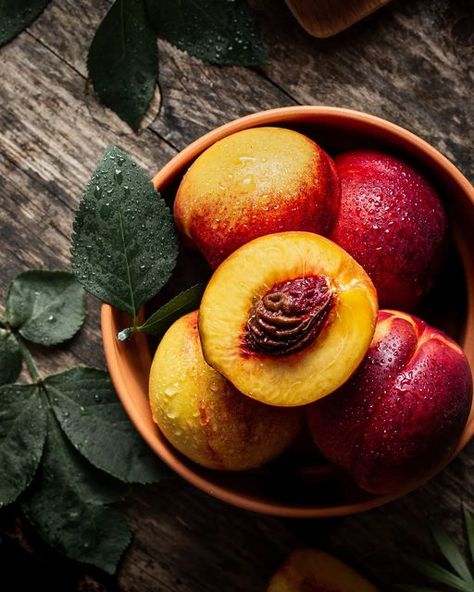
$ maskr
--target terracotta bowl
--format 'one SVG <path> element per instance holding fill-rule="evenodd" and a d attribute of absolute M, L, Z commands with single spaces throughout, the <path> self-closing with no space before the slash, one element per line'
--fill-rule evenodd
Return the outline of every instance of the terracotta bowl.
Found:
<path fill-rule="evenodd" d="M 474 189 L 456 167 L 428 143 L 406 130 L 379 118 L 358 112 L 335 108 L 306 106 L 275 109 L 240 118 L 214 130 L 197 140 L 172 159 L 154 178 L 155 185 L 170 203 L 182 175 L 197 156 L 216 141 L 238 130 L 263 125 L 283 126 L 302 131 L 313 138 L 332 154 L 348 148 L 369 147 L 380 148 L 401 156 L 427 175 L 437 187 L 445 202 L 450 220 L 453 243 L 451 258 L 434 291 L 418 314 L 448 332 L 463 345 L 471 364 L 474 369 L 474 250 L 471 245 L 474 234 Z M 149 370 L 155 345 L 142 335 L 135 335 L 124 343 L 116 339 L 117 332 L 128 324 L 126 316 L 106 304 L 102 306 L 102 333 L 107 364 L 118 395 L 128 415 L 145 440 L 161 459 L 186 480 L 215 497 L 245 509 L 268 514 L 290 517 L 326 517 L 356 513 L 381 505 L 406 493 L 414 487 L 386 496 L 376 496 L 364 493 L 323 459 L 316 456 L 308 461 L 308 453 L 303 442 L 299 451 L 290 452 L 283 458 L 259 470 L 239 473 L 229 473 L 206 470 L 184 457 L 171 446 L 153 423 L 147 398 Z M 463 448 L 474 434 L 474 410 L 471 409 L 468 424 L 453 456 Z"/>

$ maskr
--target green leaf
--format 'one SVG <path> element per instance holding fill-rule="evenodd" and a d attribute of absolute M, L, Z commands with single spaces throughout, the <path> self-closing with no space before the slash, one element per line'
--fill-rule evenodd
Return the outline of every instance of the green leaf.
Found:
<path fill-rule="evenodd" d="M 136 328 L 136 331 L 143 333 L 159 336 L 163 335 L 166 330 L 170 327 L 173 322 L 185 314 L 198 308 L 200 303 L 205 286 L 202 284 L 197 284 L 179 294 L 157 310 L 140 326 Z"/>
<path fill-rule="evenodd" d="M 110 573 L 114 573 L 119 560 L 130 541 L 130 533 L 127 523 L 120 513 L 103 505 L 103 503 L 115 499 L 113 486 L 105 487 L 103 481 L 104 477 L 95 469 L 88 465 L 72 447 L 61 432 L 51 413 L 48 418 L 48 431 L 43 460 L 36 484 L 36 490 L 21 504 L 25 514 L 48 544 L 70 558 L 97 566 Z"/>
<path fill-rule="evenodd" d="M 474 521 L 473 517 L 465 503 L 463 503 L 463 511 L 465 523 L 468 544 L 471 557 L 472 561 L 474 561 Z"/>
<path fill-rule="evenodd" d="M 156 35 L 150 26 L 146 17 L 143 0 L 116 0 L 95 33 L 88 55 L 88 71 L 95 90 L 101 101 L 134 129 L 138 130 L 142 118 L 154 94 L 158 73 L 158 53 Z"/>
<path fill-rule="evenodd" d="M 11 283 L 7 297 L 6 308 L 7 319 L 11 326 L 18 329 L 20 333 L 26 340 L 43 345 L 56 345 L 73 337 L 81 327 L 85 318 L 85 293 L 72 274 L 61 271 L 31 270 L 19 274 Z"/>
<path fill-rule="evenodd" d="M 421 558 L 410 559 L 410 564 L 421 574 L 440 584 L 445 584 L 452 587 L 452 588 L 461 592 L 472 592 L 472 584 L 464 582 L 461 578 L 453 574 L 446 569 L 429 560 Z"/>
<path fill-rule="evenodd" d="M 41 458 L 44 443 L 46 435 L 46 413 L 40 395 L 39 388 L 35 385 L 5 385 L 0 388 L 0 466 L 1 470 L 0 487 L 0 507 L 16 500 L 19 495 L 27 488 L 34 476 Z"/>
<path fill-rule="evenodd" d="M 430 529 L 433 537 L 443 555 L 452 567 L 463 580 L 471 583 L 472 590 L 474 591 L 474 581 L 467 565 L 462 555 L 454 542 L 447 532 L 443 528 L 435 524 L 431 524 Z"/>
<path fill-rule="evenodd" d="M 259 66 L 267 61 L 266 53 L 259 36 L 253 12 L 249 6 L 247 0 L 182 0 L 178 1 L 160 0 L 145 0 L 150 19 L 159 36 L 165 38 L 177 47 L 209 63 L 225 65 Z"/>
<path fill-rule="evenodd" d="M 113 305 L 135 317 L 141 305 L 157 293 L 169 278 L 176 262 L 178 245 L 171 212 L 154 188 L 144 171 L 125 153 L 116 147 L 112 146 L 107 149 L 103 158 L 93 175 L 85 191 L 74 222 L 72 242 L 72 266 L 77 278 L 88 291 L 103 301 Z"/>
<path fill-rule="evenodd" d="M 0 0 L 0 46 L 6 44 L 27 27 L 36 20 L 36 19 L 43 11 L 48 4 L 50 0 Z"/>
<path fill-rule="evenodd" d="M 15 382 L 21 372 L 22 362 L 22 357 L 20 348 L 18 342 L 14 336 L 10 331 L 0 328 L 0 385 Z"/>
<path fill-rule="evenodd" d="M 91 368 L 76 368 L 47 378 L 44 383 L 52 401 L 56 416 L 63 430 L 76 449 L 95 466 L 123 481 L 145 483 L 159 481 L 166 473 L 164 466 L 151 451 L 133 427 L 118 400 L 107 373 Z"/>

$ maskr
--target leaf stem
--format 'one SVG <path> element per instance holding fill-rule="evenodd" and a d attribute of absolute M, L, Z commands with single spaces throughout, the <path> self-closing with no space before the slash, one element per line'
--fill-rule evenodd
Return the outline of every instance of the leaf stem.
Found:
<path fill-rule="evenodd" d="M 22 339 L 18 334 L 14 332 L 13 334 L 17 341 L 22 355 L 31 378 L 35 384 L 42 384 L 42 378 L 37 367 L 32 355 L 26 345 Z"/>

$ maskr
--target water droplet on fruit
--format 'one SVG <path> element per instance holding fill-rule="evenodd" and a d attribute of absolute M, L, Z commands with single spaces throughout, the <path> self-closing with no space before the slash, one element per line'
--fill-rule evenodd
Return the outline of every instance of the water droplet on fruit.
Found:
<path fill-rule="evenodd" d="M 164 389 L 164 393 L 167 397 L 171 397 L 175 395 L 176 394 L 178 389 L 177 389 L 175 385 L 171 385 L 173 386 L 169 386 Z"/>
<path fill-rule="evenodd" d="M 51 315 L 48 316 L 47 319 L 48 322 L 54 322 L 56 320 L 55 316 L 51 314 Z"/>

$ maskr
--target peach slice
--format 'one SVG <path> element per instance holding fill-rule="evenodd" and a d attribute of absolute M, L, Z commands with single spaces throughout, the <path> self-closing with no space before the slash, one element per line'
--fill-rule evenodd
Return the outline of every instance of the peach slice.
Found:
<path fill-rule="evenodd" d="M 174 215 L 177 226 L 203 254 L 214 268 L 240 246 L 259 236 L 287 230 L 302 230 L 327 234 L 334 224 L 339 209 L 340 188 L 333 161 L 315 142 L 300 133 L 284 128 L 262 127 L 237 132 L 217 142 L 200 155 L 188 170 L 179 187 L 174 206 Z"/>
<path fill-rule="evenodd" d="M 302 426 L 302 413 L 295 409 L 278 409 L 266 406 L 243 396 L 228 381 L 207 365 L 203 358 L 197 324 L 197 311 L 181 318 L 172 325 L 158 346 L 151 369 L 149 383 L 149 395 L 153 418 L 164 435 L 179 451 L 197 463 L 212 469 L 241 470 L 258 467 L 277 456 L 291 444 Z"/>
<path fill-rule="evenodd" d="M 460 346 L 445 334 L 408 313 L 382 310 L 379 314 L 373 341 L 363 362 L 349 381 L 329 397 L 307 408 L 310 428 L 316 444 L 327 458 L 350 472 L 360 487 L 372 493 L 391 493 L 410 486 L 429 476 L 432 471 L 451 454 L 466 424 L 472 401 L 472 379 L 469 364 Z"/>
<path fill-rule="evenodd" d="M 332 392 L 347 380 L 363 359 L 373 334 L 377 311 L 376 292 L 367 274 L 344 250 L 328 239 L 312 233 L 300 232 L 287 232 L 260 237 L 238 249 L 215 271 L 204 293 L 199 314 L 199 328 L 206 361 L 229 380 L 241 393 L 267 404 L 281 406 L 295 406 L 310 403 Z"/>
<path fill-rule="evenodd" d="M 329 554 L 315 549 L 299 549 L 292 553 L 271 579 L 267 592 L 377 592 L 376 588 L 359 574 L 346 564 Z"/>

